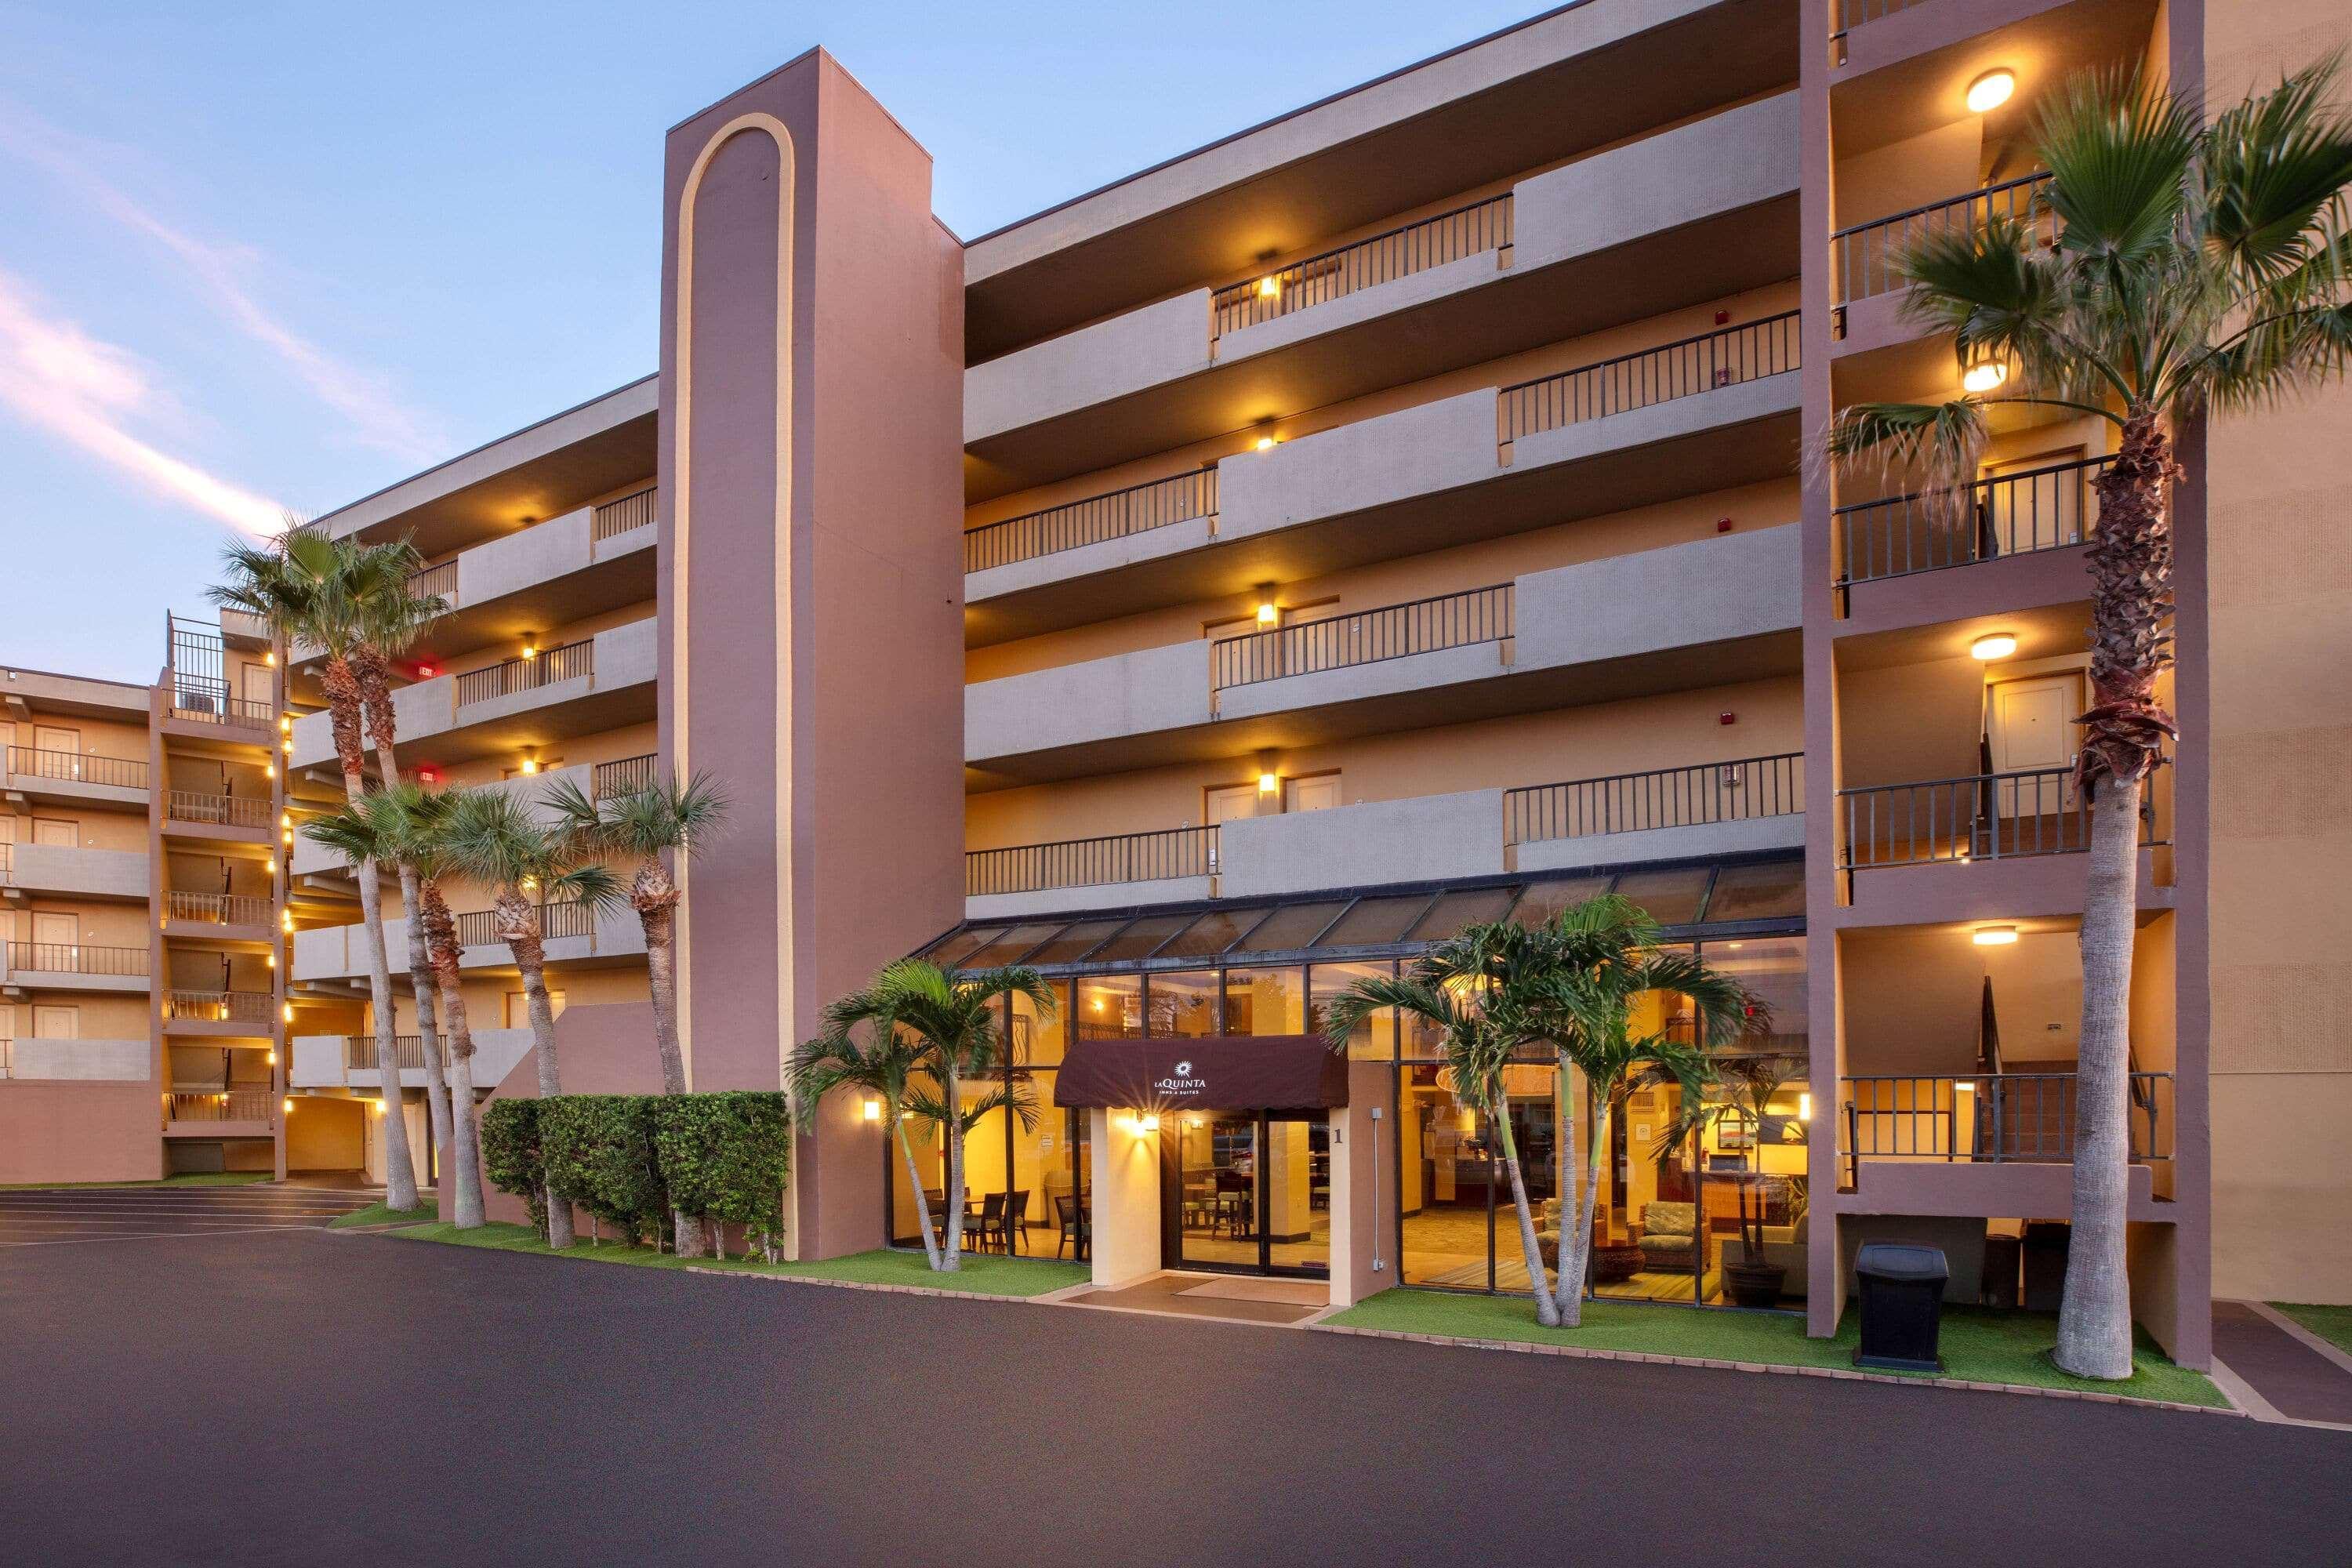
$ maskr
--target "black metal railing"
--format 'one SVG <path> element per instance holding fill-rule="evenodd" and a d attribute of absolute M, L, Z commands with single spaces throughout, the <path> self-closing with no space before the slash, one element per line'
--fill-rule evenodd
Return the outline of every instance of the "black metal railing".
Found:
<path fill-rule="evenodd" d="M 1514 584 L 1504 584 L 1217 640 L 1212 649 L 1213 688 L 1220 690 L 1296 675 L 1367 664 L 1446 648 L 1498 641 L 1513 636 Z"/>
<path fill-rule="evenodd" d="M 1242 282 L 1216 289 L 1212 297 L 1212 337 L 1217 337 L 1459 259 L 1507 247 L 1512 243 L 1513 197 L 1506 193 L 1335 248 Z"/>
<path fill-rule="evenodd" d="M 0 842 L 0 878 L 13 875 L 13 842 Z"/>
<path fill-rule="evenodd" d="M 460 568 L 458 559 L 454 558 L 412 574 L 408 583 L 412 595 L 419 598 L 437 597 L 445 601 L 445 608 L 454 604 L 457 592 Z"/>
<path fill-rule="evenodd" d="M 1911 8 L 1926 0 L 1834 0 L 1830 11 L 1834 38 L 1843 39 L 1853 27 Z"/>
<path fill-rule="evenodd" d="M 149 950 L 144 947 L 96 946 L 79 943 L 10 941 L 5 946 L 7 968 L 14 971 L 80 974 L 97 976 L 145 977 L 149 973 Z"/>
<path fill-rule="evenodd" d="M 276 1004 L 271 994 L 265 992 L 174 988 L 166 993 L 163 1014 L 167 1020 L 225 1023 L 268 1024 L 273 1016 Z"/>
<path fill-rule="evenodd" d="M 1214 825 L 966 852 L 967 897 L 1206 876 L 1216 871 L 1220 830 Z"/>
<path fill-rule="evenodd" d="M 1848 1076 L 1839 1079 L 1849 1178 L 1858 1159 L 1963 1163 L 2065 1163 L 2073 1159 L 2076 1103 L 2075 1073 L 1996 1072 L 1953 1075 Z M 2129 1074 L 2128 1120 L 2130 1159 L 2138 1163 L 2164 1161 L 2171 1157 L 2169 1131 L 2162 1109 L 2170 1097 L 2171 1074 L 2136 1071 Z"/>
<path fill-rule="evenodd" d="M 1181 521 L 1215 514 L 1218 502 L 1218 471 L 1214 465 L 1004 520 L 967 531 L 963 537 L 965 571 L 974 572 L 1153 530 Z"/>
<path fill-rule="evenodd" d="M 591 797 L 599 800 L 635 794 L 655 781 L 659 757 L 650 753 L 593 764 L 591 778 Z"/>
<path fill-rule="evenodd" d="M 1498 396 L 1498 440 L 1504 444 L 1527 436 L 1794 370 L 1800 365 L 1799 313 L 1792 310 L 1752 322 L 1727 328 L 1501 388 Z"/>
<path fill-rule="evenodd" d="M 2037 191 L 2053 177 L 2048 172 L 2039 172 L 1837 231 L 1832 239 L 1835 268 L 1836 301 L 1842 304 L 1905 287 L 1896 265 L 1911 248 L 1927 238 L 1951 233 L 1975 233 L 1999 218 L 2024 221 L 2032 216 Z"/>
<path fill-rule="evenodd" d="M 2095 482 L 2116 460 L 2111 455 L 2069 461 L 1977 481 L 1960 490 L 1916 492 L 1836 508 L 1840 587 L 2083 543 L 2095 522 L 2098 508 Z"/>
<path fill-rule="evenodd" d="M 593 674 L 593 639 L 576 642 L 539 651 L 534 657 L 509 659 L 493 666 L 458 675 L 456 679 L 455 702 L 458 707 Z"/>
<path fill-rule="evenodd" d="M 165 891 L 165 911 L 168 921 L 181 922 L 260 926 L 269 924 L 273 902 L 267 897 L 177 890 Z"/>
<path fill-rule="evenodd" d="M 271 1090 L 243 1090 L 224 1092 L 172 1093 L 165 1096 L 165 1117 L 169 1122 L 270 1122 L 278 1097 Z"/>
<path fill-rule="evenodd" d="M 1804 753 L 1791 752 L 1511 789 L 1504 795 L 1505 842 L 1511 845 L 1651 829 L 1686 826 L 1801 813 L 1804 808 Z"/>
<path fill-rule="evenodd" d="M 168 793 L 166 813 L 170 820 L 203 825 L 266 829 L 272 825 L 272 805 L 270 800 L 255 797 L 236 797 L 173 789 Z"/>
<path fill-rule="evenodd" d="M 268 730 L 277 714 L 273 702 L 233 697 L 222 691 L 183 684 L 174 685 L 171 718 L 180 721 L 208 723 L 232 728 Z"/>
<path fill-rule="evenodd" d="M 352 1034 L 345 1037 L 346 1052 L 345 1069 L 378 1069 L 375 1037 L 372 1035 Z M 398 1067 L 404 1070 L 422 1070 L 425 1065 L 422 1035 L 396 1035 L 394 1040 Z"/>
<path fill-rule="evenodd" d="M 656 521 L 657 487 L 650 487 L 594 508 L 592 521 L 592 542 L 600 542 L 651 524 Z"/>
<path fill-rule="evenodd" d="M 538 907 L 543 940 L 593 935 L 593 910 L 579 902 L 542 903 Z M 458 941 L 463 947 L 501 942 L 497 931 L 497 911 L 493 910 L 467 912 L 455 917 Z"/>
<path fill-rule="evenodd" d="M 1844 870 L 2084 852 L 2089 846 L 2092 804 L 2069 767 L 1974 774 L 1915 784 L 1846 789 L 1838 792 L 1844 835 L 1838 864 Z M 2156 835 L 2153 789 L 2143 794 L 2139 842 L 2144 847 L 2162 842 Z"/>
<path fill-rule="evenodd" d="M 5 750 L 6 771 L 10 775 L 55 781 L 82 783 L 110 787 L 143 789 L 148 785 L 148 763 L 137 761 L 11 744 Z"/>

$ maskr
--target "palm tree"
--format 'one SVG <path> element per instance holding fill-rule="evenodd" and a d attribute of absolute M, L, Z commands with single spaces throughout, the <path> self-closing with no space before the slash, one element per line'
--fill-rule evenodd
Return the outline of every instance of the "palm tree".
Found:
<path fill-rule="evenodd" d="M 269 545 L 232 545 L 224 552 L 228 581 L 208 591 L 215 604 L 259 617 L 281 644 L 308 643 L 324 652 L 321 679 L 347 798 L 356 799 L 363 791 L 362 698 L 352 662 L 376 625 L 367 605 L 383 596 L 383 580 L 396 574 L 404 587 L 418 559 L 408 543 L 369 546 L 334 538 L 310 524 L 294 524 Z M 373 859 L 355 866 L 369 949 L 371 994 L 377 1058 L 390 1110 L 400 1103 L 395 1017 Z M 386 1202 L 394 1208 L 415 1208 L 418 1202 L 415 1168 L 403 1116 L 386 1114 Z"/>
<path fill-rule="evenodd" d="M 842 1088 L 865 1093 L 881 1104 L 888 1135 L 898 1145 L 919 1215 L 922 1240 L 930 1268 L 941 1268 L 940 1239 L 931 1227 L 931 1210 L 904 1121 L 909 1110 L 908 1079 L 923 1066 L 925 1048 L 900 1033 L 892 1022 L 877 1014 L 866 1018 L 864 1041 L 849 1025 L 829 1026 L 819 1037 L 795 1047 L 789 1064 L 791 1085 L 803 1116 L 811 1113 L 826 1094 Z"/>
<path fill-rule="evenodd" d="M 461 1228 L 479 1226 L 485 1220 L 478 1146 L 475 1128 L 471 1064 L 474 1049 L 460 985 L 456 927 L 438 882 L 454 869 L 441 838 L 442 821 L 448 812 L 448 800 L 409 783 L 393 790 L 362 794 L 336 812 L 310 819 L 300 828 L 304 836 L 360 865 L 388 858 L 415 867 L 420 900 L 408 918 L 425 929 L 447 1041 L 451 1066 L 452 1136 L 450 1149 L 455 1173 L 454 1222 Z M 395 1104 L 399 1082 L 396 1067 L 383 1079 L 386 1099 Z"/>
<path fill-rule="evenodd" d="M 1032 969 L 1014 967 L 990 970 L 958 978 L 925 961 L 906 958 L 887 966 L 868 987 L 830 1005 L 824 1015 L 827 1037 L 844 1034 L 862 1024 L 905 1030 L 920 1049 L 919 1062 L 940 1084 L 937 1097 L 920 1096 L 917 1112 L 941 1124 L 947 1135 L 948 1164 L 943 1189 L 945 1242 L 932 1264 L 936 1269 L 953 1272 L 961 1268 L 965 1135 L 983 1110 L 1005 1104 L 1019 1110 L 1023 1098 L 1013 1091 L 1009 1050 L 1000 1056 L 999 999 L 1013 996 L 1028 998 L 1041 1018 L 1050 1018 L 1058 1004 L 1052 987 Z M 960 1114 L 962 1078 L 989 1072 L 1002 1059 L 1006 1072 L 1006 1088 L 984 1097 L 972 1115 Z M 1034 1105 L 1024 1113 L 1024 1121 L 1034 1121 Z"/>
<path fill-rule="evenodd" d="M 1951 332 L 1960 365 L 2006 367 L 2002 395 L 1929 404 L 1862 404 L 1842 411 L 1827 437 L 1832 460 L 1917 467 L 1935 493 L 1957 499 L 1975 476 L 1993 410 L 2042 407 L 2106 421 L 2115 429 L 2116 458 L 2095 484 L 2100 508 L 2087 553 L 2093 580 L 2089 707 L 2076 771 L 2093 811 L 2081 939 L 2084 986 L 2073 1153 L 2073 1228 L 2054 1360 L 2074 1375 L 2120 1380 L 2132 1373 L 2126 1219 L 2128 1159 L 2128 1011 L 2139 815 L 2145 782 L 2178 726 L 2157 695 L 2168 661 L 2173 550 L 2167 483 L 2179 471 L 2171 442 L 2181 421 L 2202 411 L 2253 412 L 2336 378 L 2352 365 L 2352 306 L 2344 301 L 2352 257 L 2346 194 L 2352 182 L 2352 116 L 2333 106 L 2340 62 L 2332 57 L 2202 122 L 2200 108 L 2135 75 L 2076 78 L 2038 118 L 2032 142 L 2051 176 L 2031 221 L 2002 220 L 1927 239 L 1896 261 L 1912 321 Z M 2055 244 L 2036 242 L 2042 216 L 2055 216 Z"/>
<path fill-rule="evenodd" d="M 549 906 L 572 906 L 593 914 L 619 901 L 619 884 L 605 866 L 583 858 L 577 840 L 538 819 L 530 807 L 504 790 L 485 789 L 453 794 L 437 826 L 436 838 L 456 871 L 494 887 L 495 928 L 514 957 L 525 994 L 541 1098 L 549 1100 L 562 1093 L 552 1007 L 545 980 L 543 911 Z M 550 1246 L 561 1249 L 573 1244 L 572 1206 L 550 1190 L 546 1193 Z"/>
<path fill-rule="evenodd" d="M 725 795 L 707 774 L 698 773 L 682 787 L 671 779 L 655 779 L 637 791 L 597 804 L 572 780 L 559 781 L 544 795 L 544 805 L 555 814 L 565 834 L 604 853 L 635 858 L 638 863 L 626 897 L 639 919 L 646 942 L 649 981 L 665 1091 L 676 1094 L 688 1091 L 677 1023 L 676 917 L 680 892 L 664 858 L 691 860 L 722 830 L 729 808 Z"/>

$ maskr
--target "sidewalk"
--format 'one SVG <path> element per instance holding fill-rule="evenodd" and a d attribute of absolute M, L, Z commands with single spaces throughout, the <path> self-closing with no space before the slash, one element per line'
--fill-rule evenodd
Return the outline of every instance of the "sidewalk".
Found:
<path fill-rule="evenodd" d="M 2262 1302 L 2216 1301 L 2213 1308 L 2213 1376 L 2228 1394 L 2260 1420 L 2352 1428 L 2352 1357 Z"/>

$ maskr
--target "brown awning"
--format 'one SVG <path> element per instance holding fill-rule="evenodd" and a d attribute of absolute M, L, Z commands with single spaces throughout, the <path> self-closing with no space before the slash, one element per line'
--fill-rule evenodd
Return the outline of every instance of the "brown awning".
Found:
<path fill-rule="evenodd" d="M 1346 1106 L 1349 1098 L 1346 1059 L 1320 1035 L 1224 1036 L 1150 1039 L 1080 1039 L 1070 1046 L 1055 1078 L 1054 1102 L 1058 1107 L 1129 1109 L 1156 1112 L 1188 1108 L 1248 1110 L 1300 1110 Z"/>

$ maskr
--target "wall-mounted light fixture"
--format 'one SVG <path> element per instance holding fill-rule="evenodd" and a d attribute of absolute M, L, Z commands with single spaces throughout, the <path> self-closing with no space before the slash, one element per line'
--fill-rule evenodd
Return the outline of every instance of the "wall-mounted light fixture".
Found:
<path fill-rule="evenodd" d="M 525 634 L 522 639 L 520 657 L 525 660 L 535 659 L 539 652 L 535 634 Z"/>
<path fill-rule="evenodd" d="M 1968 87 L 1965 100 L 1967 107 L 1971 112 L 1985 113 L 2007 101 L 2014 92 L 2015 75 L 2008 68 L 1996 68 L 1976 78 Z"/>
<path fill-rule="evenodd" d="M 1972 943 L 1979 946 L 2000 946 L 2015 944 L 2019 940 L 2019 931 L 2013 924 L 1979 926 L 1971 933 Z"/>
<path fill-rule="evenodd" d="M 1268 275 L 1259 279 L 1256 289 L 1257 296 L 1262 299 L 1270 300 L 1278 299 L 1282 291 L 1282 285 L 1278 275 Z"/>
<path fill-rule="evenodd" d="M 869 1122 L 877 1122 L 882 1120 L 883 1104 L 878 1099 L 869 1098 L 863 1101 L 863 1119 Z"/>
<path fill-rule="evenodd" d="M 294 1006 L 289 1003 L 281 1005 L 281 1018 L 283 1023 L 291 1024 L 294 1019 Z"/>
<path fill-rule="evenodd" d="M 265 665 L 270 668 L 275 668 L 278 663 L 278 657 L 274 650 L 265 652 L 264 659 Z"/>
<path fill-rule="evenodd" d="M 532 776 L 540 772 L 540 762 L 534 753 L 527 752 L 521 756 L 519 766 L 520 773 Z"/>
<path fill-rule="evenodd" d="M 294 720 L 290 714 L 281 714 L 278 722 L 278 728 L 281 734 L 290 734 Z"/>
<path fill-rule="evenodd" d="M 281 743 L 281 750 L 284 754 L 290 757 L 294 749 L 294 742 L 289 734 Z"/>
<path fill-rule="evenodd" d="M 290 910 L 283 910 L 281 913 L 281 930 L 291 934 L 294 929 L 292 913 Z"/>
<path fill-rule="evenodd" d="M 1809 1092 L 1801 1092 L 1799 1096 L 1799 1105 L 1798 1115 L 1801 1122 L 1810 1122 L 1812 1118 L 1812 1095 Z"/>
<path fill-rule="evenodd" d="M 286 1097 L 282 1103 L 282 1110 L 284 1113 L 290 1115 L 294 1109 L 294 1100 L 290 1097 Z"/>
<path fill-rule="evenodd" d="M 1272 627 L 1278 626 L 1281 618 L 1281 608 L 1272 600 L 1270 588 L 1260 590 L 1260 601 L 1256 606 L 1255 614 L 1255 621 L 1260 626 Z"/>
<path fill-rule="evenodd" d="M 1272 795 L 1278 792 L 1280 781 L 1278 775 L 1272 772 L 1263 772 L 1259 774 L 1257 784 L 1258 793 L 1263 795 Z"/>
<path fill-rule="evenodd" d="M 1988 359 L 1968 366 L 1962 374 L 1962 390 L 1971 394 L 1984 394 L 1997 389 L 2008 380 L 2009 367 L 2004 360 Z"/>
<path fill-rule="evenodd" d="M 1135 1127 L 1139 1132 L 1151 1132 L 1159 1130 L 1160 1119 L 1156 1113 L 1139 1113 L 1135 1119 Z"/>
<path fill-rule="evenodd" d="M 1979 661 L 1989 662 L 2010 657 L 2017 651 L 2018 639 L 2013 634 L 1996 633 L 1982 636 L 1973 640 L 1969 648 L 1971 657 Z"/>

